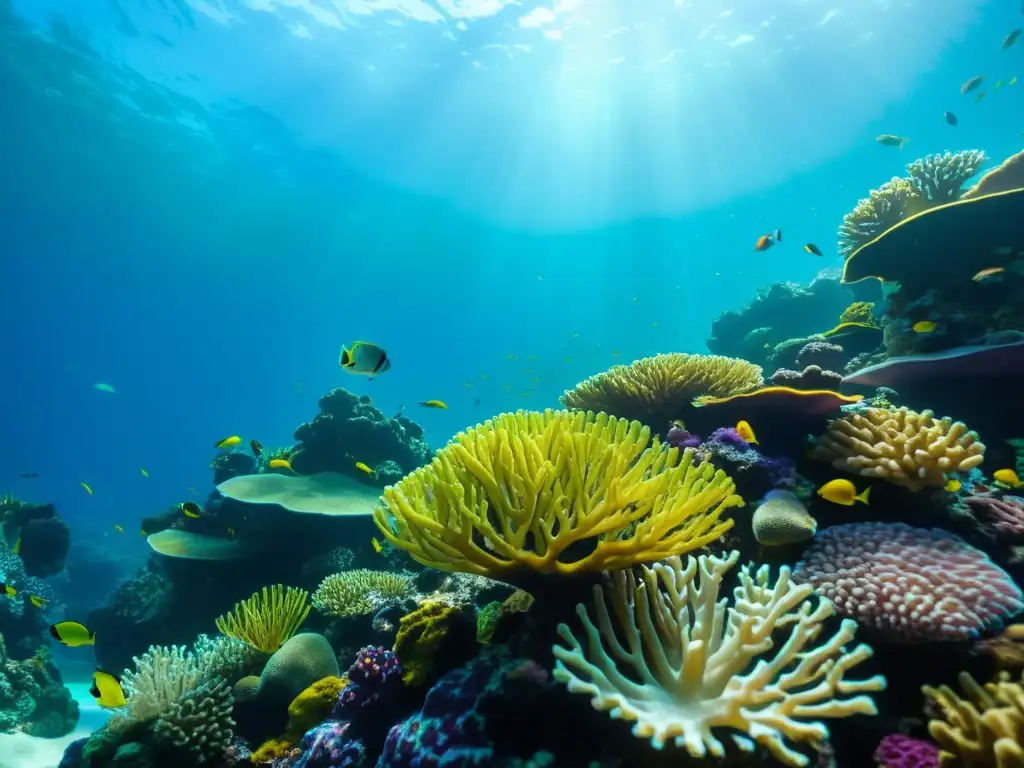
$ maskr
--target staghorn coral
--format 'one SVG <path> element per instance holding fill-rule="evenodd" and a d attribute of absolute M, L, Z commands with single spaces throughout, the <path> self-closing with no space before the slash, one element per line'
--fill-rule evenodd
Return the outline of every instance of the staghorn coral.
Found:
<path fill-rule="evenodd" d="M 838 251 L 844 258 L 848 258 L 856 250 L 908 217 L 927 209 L 927 201 L 921 198 L 916 189 L 909 179 L 895 177 L 877 189 L 870 191 L 868 197 L 860 200 L 852 211 L 845 215 L 839 230 Z"/>
<path fill-rule="evenodd" d="M 769 568 L 741 569 L 732 606 L 719 598 L 722 579 L 738 560 L 738 551 L 726 557 L 671 558 L 650 568 L 645 566 L 639 580 L 628 570 L 612 574 L 610 589 L 594 586 L 594 621 L 584 605 L 577 606 L 587 649 L 564 623 L 557 630 L 566 647 L 555 645 L 555 677 L 568 685 L 569 692 L 588 694 L 595 709 L 610 712 L 612 718 L 634 721 L 633 733 L 660 749 L 669 741 L 696 758 L 725 756 L 724 747 L 712 729 L 731 728 L 738 745 L 751 752 L 756 741 L 784 766 L 806 766 L 810 760 L 785 742 L 823 742 L 829 734 L 825 724 L 812 718 L 836 718 L 877 712 L 868 692 L 885 689 L 884 677 L 856 681 L 845 678 L 850 669 L 871 656 L 871 648 L 862 644 L 846 653 L 844 646 L 853 639 L 857 622 L 844 619 L 835 635 L 816 645 L 824 621 L 835 613 L 827 600 L 813 601 L 811 587 L 795 585 L 784 566 L 775 585 L 769 583 Z M 772 657 L 772 635 L 777 629 L 787 633 L 787 640 Z"/>
<path fill-rule="evenodd" d="M 922 691 L 941 713 L 941 718 L 929 721 L 929 734 L 940 745 L 939 764 L 945 767 L 959 766 L 963 768 L 1021 768 L 1024 764 L 1024 691 L 1019 683 L 1014 683 L 1004 679 L 981 686 L 966 671 L 958 674 L 958 681 L 965 695 L 961 697 L 951 687 L 944 685 L 937 687 L 923 686 Z"/>
<path fill-rule="evenodd" d="M 232 741 L 235 722 L 231 716 L 234 702 L 229 685 L 222 680 L 218 679 L 185 693 L 162 712 L 154 725 L 153 732 L 157 742 L 164 742 L 184 751 L 199 765 L 219 760 Z"/>
<path fill-rule="evenodd" d="M 392 544 L 409 552 L 420 563 L 443 570 L 473 573 L 512 584 L 537 575 L 566 575 L 624 567 L 699 548 L 715 540 L 731 527 L 732 520 L 719 520 L 725 510 L 742 504 L 731 479 L 705 462 L 695 464 L 693 451 L 664 450 L 657 438 L 651 445 L 649 428 L 599 413 L 551 411 L 505 413 L 455 436 L 430 463 L 383 492 L 384 509 L 374 510 L 375 524 Z M 569 553 L 570 547 L 583 540 L 594 544 L 590 551 Z"/>
<path fill-rule="evenodd" d="M 839 320 L 840 325 L 847 323 L 859 323 L 875 325 L 874 312 L 875 305 L 873 302 L 857 301 L 849 305 L 843 312 Z"/>
<path fill-rule="evenodd" d="M 217 618 L 215 623 L 218 630 L 227 636 L 235 638 L 265 653 L 274 653 L 295 633 L 308 615 L 310 609 L 307 603 L 309 594 L 304 590 L 276 585 L 270 588 L 266 587 L 246 600 L 237 603 L 231 613 Z"/>
<path fill-rule="evenodd" d="M 561 395 L 561 401 L 567 408 L 606 413 L 622 419 L 639 421 L 657 431 L 666 429 L 671 420 L 684 413 L 694 399 L 703 395 L 722 397 L 757 389 L 763 382 L 761 368 L 744 360 L 719 356 L 673 353 L 644 358 L 627 365 L 619 365 L 585 380 Z"/>
<path fill-rule="evenodd" d="M 936 419 L 931 411 L 915 412 L 904 407 L 899 409 L 868 408 L 831 421 L 826 433 L 817 440 L 810 457 L 831 463 L 836 469 L 866 477 L 879 478 L 914 491 L 927 487 L 941 487 L 946 483 L 945 473 L 966 472 L 982 463 L 986 446 L 964 424 L 947 418 Z"/>
<path fill-rule="evenodd" d="M 930 155 L 912 162 L 907 167 L 907 181 L 912 185 L 919 196 L 928 202 L 929 206 L 953 202 L 961 198 L 963 185 L 978 172 L 987 158 L 982 150 L 967 150 L 958 152 Z"/>
<path fill-rule="evenodd" d="M 380 609 L 384 604 L 413 598 L 416 593 L 416 574 L 408 571 L 398 572 L 357 569 L 333 574 L 323 580 L 313 595 L 313 606 L 320 612 L 333 617 L 350 617 L 370 614 Z"/>
<path fill-rule="evenodd" d="M 903 524 L 857 523 L 830 527 L 818 534 L 795 569 L 793 579 L 812 586 L 818 594 L 834 602 L 838 614 L 856 619 L 893 641 L 958 641 L 970 638 L 1024 609 L 1024 596 L 1013 580 L 984 554 L 953 534 L 936 529 L 918 529 Z"/>

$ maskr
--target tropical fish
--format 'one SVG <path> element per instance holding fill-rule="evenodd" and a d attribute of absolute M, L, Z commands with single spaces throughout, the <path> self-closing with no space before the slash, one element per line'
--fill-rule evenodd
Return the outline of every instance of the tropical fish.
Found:
<path fill-rule="evenodd" d="M 917 333 L 927 334 L 935 331 L 938 326 L 936 322 L 925 320 L 916 322 L 912 326 L 912 330 Z"/>
<path fill-rule="evenodd" d="M 1007 84 L 1008 86 L 1012 86 L 1016 85 L 1017 81 L 1017 77 L 1015 75 L 1010 78 Z"/>
<path fill-rule="evenodd" d="M 282 458 L 276 458 L 271 460 L 268 464 L 269 467 L 275 469 L 286 469 L 290 471 L 295 472 L 289 460 Z"/>
<path fill-rule="evenodd" d="M 379 540 L 375 537 L 371 539 L 371 543 L 375 552 L 378 554 L 382 554 L 383 548 Z"/>
<path fill-rule="evenodd" d="M 20 478 L 38 478 L 39 474 L 35 472 L 26 472 L 20 474 Z"/>
<path fill-rule="evenodd" d="M 64 645 L 70 647 L 77 647 L 95 644 L 95 632 L 91 632 L 83 625 L 77 622 L 69 621 L 63 621 L 50 626 L 49 631 L 52 637 L 53 637 Z"/>
<path fill-rule="evenodd" d="M 962 482 L 955 478 L 949 478 L 943 487 L 946 492 L 954 493 L 958 492 L 962 487 Z"/>
<path fill-rule="evenodd" d="M 147 478 L 151 476 L 149 474 L 148 471 L 144 468 L 140 468 L 140 472 L 143 476 Z"/>
<path fill-rule="evenodd" d="M 259 458 L 263 451 L 263 445 L 258 441 L 253 438 L 250 442 L 250 447 L 252 452 L 255 457 Z"/>
<path fill-rule="evenodd" d="M 1005 271 L 1005 267 L 990 267 L 978 271 L 972 278 L 973 281 L 978 282 L 983 280 L 988 277 Z"/>
<path fill-rule="evenodd" d="M 1002 42 L 1001 49 L 1005 50 L 1013 46 L 1022 33 L 1022 29 L 1018 28 L 1006 35 Z"/>
<path fill-rule="evenodd" d="M 362 375 L 370 378 L 383 373 L 390 369 L 391 362 L 383 348 L 368 342 L 357 341 L 352 344 L 351 349 L 343 345 L 340 353 L 339 364 L 345 372 L 355 375 Z"/>
<path fill-rule="evenodd" d="M 969 79 L 963 83 L 960 89 L 961 94 L 964 95 L 978 88 L 984 79 L 984 75 L 979 75 Z"/>
<path fill-rule="evenodd" d="M 944 114 L 945 121 L 951 126 L 955 126 L 958 124 L 958 120 L 955 114 L 947 110 Z"/>
<path fill-rule="evenodd" d="M 685 422 L 680 419 L 674 419 L 670 424 L 671 427 L 677 428 L 681 430 L 686 430 Z"/>
<path fill-rule="evenodd" d="M 184 515 L 192 519 L 199 519 L 202 513 L 202 510 L 199 504 L 193 501 L 187 501 L 179 504 L 179 507 Z"/>
<path fill-rule="evenodd" d="M 139 535 L 144 537 L 148 536 L 148 532 L 143 528 L 140 528 L 139 533 Z"/>
<path fill-rule="evenodd" d="M 125 706 L 127 702 L 119 677 L 100 670 L 95 670 L 93 678 L 93 683 L 90 689 L 90 693 L 96 700 L 100 707 L 108 709 L 119 708 Z"/>
<path fill-rule="evenodd" d="M 985 91 L 980 91 L 977 95 L 974 100 L 974 103 L 978 103 L 983 99 L 985 95 Z"/>
<path fill-rule="evenodd" d="M 124 532 L 124 528 L 120 525 L 116 523 L 113 523 L 112 525 L 116 533 L 123 534 Z"/>
<path fill-rule="evenodd" d="M 233 527 L 229 527 L 226 529 L 226 533 L 229 539 L 234 539 L 236 534 L 235 530 Z"/>
<path fill-rule="evenodd" d="M 107 383 L 103 382 L 98 382 L 93 384 L 93 388 L 99 391 L 109 393 L 117 393 L 113 386 Z"/>
<path fill-rule="evenodd" d="M 909 138 L 890 134 L 883 134 L 876 137 L 875 141 L 883 146 L 890 147 L 896 147 L 901 150 L 906 143 L 909 142 Z"/>
<path fill-rule="evenodd" d="M 993 473 L 993 479 L 1000 484 L 1009 486 L 1014 488 L 1019 487 L 1022 483 L 1017 473 L 1012 469 L 1000 469 Z"/>
<path fill-rule="evenodd" d="M 993 89 L 993 93 L 995 93 L 999 91 L 1004 84 L 1002 80 L 999 80 L 994 84 Z"/>
<path fill-rule="evenodd" d="M 823 255 L 819 248 L 813 243 L 808 243 L 803 246 L 803 248 L 806 252 L 812 255 L 819 256 L 819 257 Z"/>
<path fill-rule="evenodd" d="M 197 491 L 194 487 L 188 487 L 187 490 L 191 495 L 196 495 Z"/>
<path fill-rule="evenodd" d="M 220 440 L 215 443 L 215 448 L 220 449 L 225 449 L 234 447 L 242 443 L 242 438 L 236 435 L 230 436 Z"/>
<path fill-rule="evenodd" d="M 374 474 L 374 470 L 364 463 L 360 461 L 355 463 L 356 469 L 368 474 Z"/>
<path fill-rule="evenodd" d="M 830 502 L 847 506 L 853 506 L 857 500 L 865 504 L 869 503 L 870 486 L 858 495 L 854 484 L 849 479 L 837 478 L 823 485 L 817 491 L 818 495 Z"/>
<path fill-rule="evenodd" d="M 471 389 L 473 385 L 469 382 L 465 382 L 463 385 L 463 387 L 469 389 L 470 387 Z"/>
<path fill-rule="evenodd" d="M 5 583 L 0 582 L 0 594 L 3 594 L 11 598 L 16 597 L 18 591 L 13 587 Z"/>
<path fill-rule="evenodd" d="M 11 549 L 12 553 L 16 555 L 20 555 L 20 549 L 22 541 L 22 538 L 19 536 L 16 540 L 12 548 Z"/>
<path fill-rule="evenodd" d="M 735 428 L 737 433 L 745 442 L 756 445 L 758 441 L 755 433 L 749 422 L 742 420 L 737 423 Z"/>
<path fill-rule="evenodd" d="M 447 410 L 447 406 L 446 403 L 440 400 L 426 400 L 418 403 L 419 405 L 424 407 L 442 409 Z"/>
<path fill-rule="evenodd" d="M 93 495 L 93 491 L 91 487 L 87 483 L 83 482 L 79 482 L 80 485 L 90 496 Z"/>
<path fill-rule="evenodd" d="M 782 241 L 782 234 L 780 229 L 775 229 L 772 233 L 763 235 L 756 240 L 755 249 L 756 252 L 762 252 L 767 250 L 777 243 Z"/>
<path fill-rule="evenodd" d="M 783 490 L 771 490 L 765 496 L 752 516 L 752 527 L 755 538 L 759 544 L 770 546 L 783 545 L 812 539 L 816 531 L 817 522 L 808 512 L 802 501 L 793 493 Z"/>
<path fill-rule="evenodd" d="M 34 594 L 29 596 L 29 600 L 32 605 L 37 608 L 41 608 L 45 607 L 49 600 Z"/>

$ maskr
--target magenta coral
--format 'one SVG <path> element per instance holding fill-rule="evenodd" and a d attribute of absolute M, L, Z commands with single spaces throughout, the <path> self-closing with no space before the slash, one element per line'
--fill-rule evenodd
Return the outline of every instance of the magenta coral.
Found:
<path fill-rule="evenodd" d="M 964 499 L 964 503 L 968 505 L 972 511 L 983 513 L 987 521 L 993 529 L 1007 534 L 1020 535 L 1024 534 L 1024 499 L 1014 496 L 1006 496 L 1001 498 L 988 494 L 978 494 Z"/>
<path fill-rule="evenodd" d="M 880 743 L 874 754 L 874 759 L 881 768 L 939 768 L 939 751 L 937 746 L 929 742 L 909 737 L 905 735 L 896 733 L 885 736 Z"/>
<path fill-rule="evenodd" d="M 860 523 L 834 526 L 819 533 L 794 572 L 794 581 L 813 585 L 816 592 L 834 602 L 837 612 L 894 639 L 908 641 L 964 640 L 978 635 L 986 627 L 1001 626 L 1003 619 L 1024 610 L 1023 594 L 1011 578 L 984 554 L 953 534 L 940 530 L 918 529 L 903 524 Z"/>

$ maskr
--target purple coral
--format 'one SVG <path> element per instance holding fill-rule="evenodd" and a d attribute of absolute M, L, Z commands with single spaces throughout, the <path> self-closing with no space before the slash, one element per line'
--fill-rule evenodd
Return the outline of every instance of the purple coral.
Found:
<path fill-rule="evenodd" d="M 365 764 L 366 751 L 362 742 L 351 737 L 348 732 L 351 726 L 347 723 L 329 722 L 312 729 L 305 734 L 298 748 L 302 753 L 290 763 L 288 758 L 282 763 L 292 768 L 362 768 Z"/>
<path fill-rule="evenodd" d="M 701 445 L 700 451 L 732 476 L 741 490 L 741 495 L 760 497 L 773 488 L 792 488 L 796 481 L 796 469 L 792 461 L 785 457 L 766 457 L 740 437 L 735 428 L 721 428 L 714 431 L 707 441 Z"/>
<path fill-rule="evenodd" d="M 812 584 L 816 592 L 832 601 L 838 614 L 854 619 L 896 641 L 955 641 L 969 639 L 1024 609 L 1024 595 L 1011 577 L 981 552 L 954 535 L 938 529 L 919 529 L 902 524 L 858 523 L 834 526 L 818 534 L 792 574 L 795 582 Z"/>
<path fill-rule="evenodd" d="M 682 450 L 686 448 L 695 448 L 699 446 L 701 442 L 700 437 L 689 432 L 685 429 L 674 424 L 669 430 L 666 436 L 666 442 L 671 446 Z"/>
<path fill-rule="evenodd" d="M 979 494 L 965 498 L 964 502 L 972 511 L 981 512 L 993 529 L 1000 532 L 1013 535 L 1024 535 L 1024 498 L 1013 496 L 1007 496 L 999 497 L 992 494 Z"/>
<path fill-rule="evenodd" d="M 885 736 L 879 744 L 874 754 L 874 760 L 882 768 L 939 768 L 939 748 L 930 742 L 912 738 L 902 734 L 895 733 Z"/>
<path fill-rule="evenodd" d="M 335 719 L 344 720 L 352 719 L 362 709 L 379 701 L 390 691 L 401 686 L 402 667 L 394 652 L 384 647 L 367 646 L 361 649 L 347 673 L 349 683 L 341 692 L 332 714 Z"/>

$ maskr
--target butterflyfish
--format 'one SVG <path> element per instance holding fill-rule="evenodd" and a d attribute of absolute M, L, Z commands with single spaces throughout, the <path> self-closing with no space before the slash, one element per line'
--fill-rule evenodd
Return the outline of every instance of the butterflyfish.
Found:
<path fill-rule="evenodd" d="M 858 494 L 855 486 L 849 479 L 839 478 L 831 481 L 823 485 L 818 489 L 817 494 L 828 501 L 845 506 L 852 506 L 858 501 L 865 504 L 869 504 L 870 485 L 862 493 Z"/>
<path fill-rule="evenodd" d="M 95 670 L 93 677 L 93 683 L 90 689 L 90 694 L 94 697 L 101 708 L 112 709 L 123 707 L 127 703 L 120 679 L 116 676 L 100 670 Z"/>
<path fill-rule="evenodd" d="M 447 410 L 447 406 L 446 403 L 440 400 L 433 399 L 431 400 L 422 401 L 418 403 L 421 406 L 429 408 L 434 408 Z"/>
<path fill-rule="evenodd" d="M 1013 488 L 1019 487 L 1022 483 L 1017 473 L 1012 469 L 1000 469 L 993 473 L 993 479 L 997 482 L 1003 485 L 1009 486 Z"/>
<path fill-rule="evenodd" d="M 812 255 L 819 256 L 819 257 L 823 255 L 821 251 L 814 243 L 808 243 L 803 246 L 803 248 L 806 252 Z"/>
<path fill-rule="evenodd" d="M 391 362 L 383 348 L 369 342 L 357 341 L 350 347 L 342 346 L 339 359 L 339 364 L 345 372 L 356 375 L 362 375 L 372 378 L 389 370 L 391 366 Z"/>
<path fill-rule="evenodd" d="M 924 320 L 913 323 L 912 330 L 917 333 L 930 333 L 936 330 L 938 326 L 936 322 L 925 320 Z"/>
<path fill-rule="evenodd" d="M 255 457 L 259 458 L 263 451 L 263 445 L 258 441 L 253 438 L 250 442 L 250 447 L 252 452 Z"/>
<path fill-rule="evenodd" d="M 378 554 L 382 554 L 383 548 L 380 542 L 377 538 L 371 538 L 371 543 L 375 552 Z"/>
<path fill-rule="evenodd" d="M 79 484 L 90 496 L 93 495 L 93 490 L 90 486 L 90 485 L 84 482 L 80 482 Z"/>
<path fill-rule="evenodd" d="M 185 501 L 179 505 L 182 512 L 185 516 L 194 519 L 199 519 L 201 515 L 202 510 L 199 504 L 193 501 Z"/>
<path fill-rule="evenodd" d="M 37 595 L 29 595 L 29 600 L 32 605 L 37 608 L 41 608 L 45 607 L 49 600 L 45 598 L 41 597 Z"/>
<path fill-rule="evenodd" d="M 220 449 L 225 449 L 234 447 L 241 444 L 242 440 L 240 436 L 234 435 L 218 440 L 215 444 L 215 448 Z"/>
<path fill-rule="evenodd" d="M 295 472 L 289 460 L 282 458 L 276 458 L 271 460 L 268 464 L 269 467 L 275 469 L 286 469 Z"/>
<path fill-rule="evenodd" d="M 891 134 L 883 134 L 876 137 L 875 141 L 883 146 L 890 147 L 896 147 L 901 150 L 905 144 L 909 142 L 909 138 Z"/>
<path fill-rule="evenodd" d="M 759 444 L 755 433 L 749 422 L 742 420 L 737 423 L 735 428 L 738 435 L 746 442 L 754 445 Z"/>
<path fill-rule="evenodd" d="M 0 592 L 10 598 L 16 597 L 18 591 L 13 587 L 5 583 L 0 583 Z"/>
<path fill-rule="evenodd" d="M 90 631 L 83 625 L 77 622 L 69 621 L 63 621 L 50 626 L 49 631 L 52 637 L 66 646 L 71 647 L 94 645 L 96 633 Z"/>

